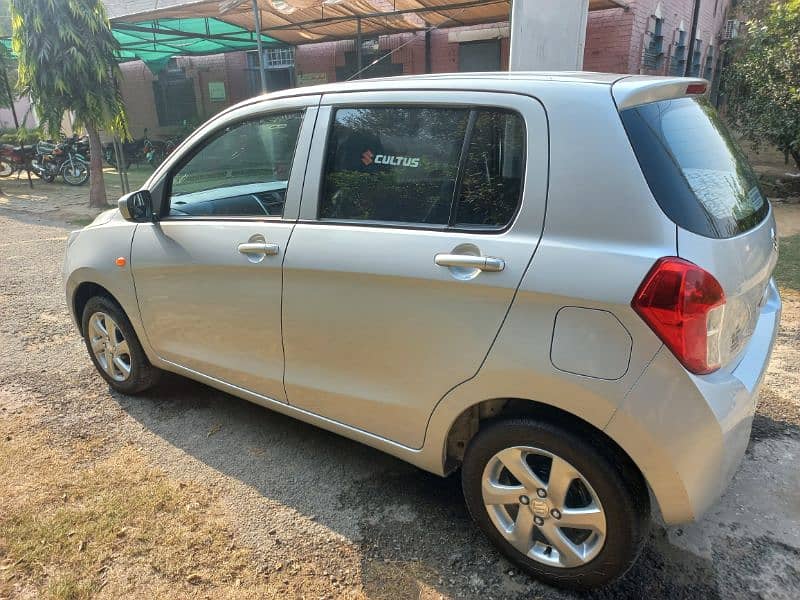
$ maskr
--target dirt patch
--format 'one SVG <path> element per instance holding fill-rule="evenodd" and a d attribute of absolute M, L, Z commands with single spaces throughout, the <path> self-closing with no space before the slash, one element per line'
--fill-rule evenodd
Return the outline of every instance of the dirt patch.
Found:
<path fill-rule="evenodd" d="M 777 233 L 782 238 L 800 234 L 800 204 L 794 203 L 780 203 L 774 202 L 772 206 L 774 211 L 777 222 Z"/>
<path fill-rule="evenodd" d="M 312 569 L 277 564 L 271 572 L 260 567 L 251 549 L 238 545 L 230 517 L 216 490 L 207 486 L 175 480 L 150 463 L 142 450 L 131 444 L 109 448 L 107 439 L 89 435 L 84 439 L 66 438 L 45 430 L 28 414 L 0 421 L 0 477 L 6 492 L 0 498 L 0 597 L 45 597 L 63 599 L 142 597 L 186 597 L 269 598 L 312 592 L 314 597 L 342 597 L 330 577 L 321 577 Z M 344 597 L 364 597 L 354 591 Z"/>
<path fill-rule="evenodd" d="M 26 598 L 137 597 L 370 598 L 563 599 L 577 596 L 553 590 L 519 573 L 488 544 L 468 518 L 457 478 L 441 479 L 371 449 L 179 377 L 169 377 L 148 396 L 132 398 L 112 393 L 92 368 L 65 308 L 59 270 L 68 227 L 59 221 L 46 226 L 32 214 L 0 215 L 0 441 L 0 597 Z M 800 297 L 791 274 L 796 238 L 783 238 L 780 275 L 784 307 L 782 326 L 764 386 L 750 449 L 728 492 L 700 523 L 671 529 L 655 523 L 641 560 L 621 582 L 592 595 L 599 598 L 671 597 L 708 599 L 765 595 L 799 597 L 800 587 L 796 580 L 798 504 L 794 486 L 800 449 L 800 338 Z"/>

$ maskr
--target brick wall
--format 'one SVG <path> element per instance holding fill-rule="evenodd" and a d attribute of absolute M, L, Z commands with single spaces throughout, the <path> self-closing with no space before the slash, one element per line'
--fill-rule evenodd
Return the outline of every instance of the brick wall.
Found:
<path fill-rule="evenodd" d="M 694 0 L 629 0 L 629 8 L 595 11 L 589 14 L 584 55 L 584 69 L 590 71 L 658 74 L 667 72 L 674 52 L 676 32 L 682 23 L 686 31 L 687 54 Z M 198 116 L 201 122 L 226 107 L 251 96 L 245 52 L 236 52 L 223 55 L 177 59 L 179 64 L 194 81 Z M 122 92 L 126 102 L 133 133 L 138 137 L 146 126 L 155 135 L 169 133 L 176 128 L 159 127 L 152 86 L 153 76 L 141 61 L 122 64 L 123 76 Z M 434 30 L 431 35 L 431 72 L 458 72 L 460 43 L 450 41 L 451 33 L 456 37 L 462 32 L 484 30 L 495 32 L 489 37 L 499 37 L 501 45 L 501 69 L 508 69 L 509 43 L 506 23 Z M 354 40 L 302 45 L 296 48 L 295 67 L 298 78 L 310 73 L 323 74 L 326 82 L 336 81 L 336 68 L 345 66 L 345 54 L 355 50 Z M 379 42 L 381 51 L 397 49 L 388 60 L 402 66 L 402 74 L 420 74 L 425 72 L 425 32 L 381 36 Z M 706 58 L 712 39 L 714 44 L 714 64 L 720 55 L 719 35 L 731 0 L 699 0 L 701 8 L 697 37 L 701 40 L 701 77 L 705 72 Z M 655 13 L 663 18 L 662 27 L 664 59 L 660 69 L 647 69 L 643 64 L 643 49 L 649 42 Z M 224 81 L 226 89 L 226 101 L 212 101 L 209 97 L 207 84 L 212 81 Z"/>
<path fill-rule="evenodd" d="M 124 100 L 129 123 L 132 135 L 137 138 L 142 136 L 144 127 L 155 133 L 159 128 L 155 100 L 152 83 L 154 76 L 142 61 L 134 61 L 120 64 L 122 75 L 120 88 Z"/>
<path fill-rule="evenodd" d="M 324 73 L 328 82 L 336 81 L 336 68 L 345 66 L 345 52 L 354 52 L 354 40 L 310 44 L 297 47 L 295 57 L 296 74 Z M 416 32 L 379 37 L 380 50 L 395 50 L 390 59 L 384 59 L 403 66 L 403 74 L 425 74 L 425 32 Z M 500 28 L 507 28 L 507 23 L 484 25 L 436 30 L 431 33 L 431 72 L 437 73 L 458 71 L 459 43 L 449 41 L 449 34 L 463 31 L 486 30 L 496 31 Z M 508 69 L 509 38 L 501 36 L 501 69 Z M 368 70 L 364 76 L 370 76 Z"/>
<path fill-rule="evenodd" d="M 176 61 L 178 66 L 184 69 L 186 77 L 193 81 L 198 122 L 203 122 L 223 109 L 251 96 L 247 70 L 246 54 L 242 52 L 230 53 L 199 57 L 178 57 Z M 157 137 L 174 133 L 181 128 L 174 126 L 160 126 L 152 83 L 156 78 L 142 61 L 132 61 L 120 65 L 122 73 L 121 90 L 127 110 L 132 135 L 137 138 L 142 136 L 146 127 L 150 134 Z M 211 100 L 209 93 L 209 82 L 224 82 L 226 93 L 226 100 Z"/>
<path fill-rule="evenodd" d="M 633 25 L 630 39 L 631 43 L 627 72 L 637 73 L 668 74 L 671 59 L 674 55 L 678 30 L 683 25 L 686 35 L 687 53 L 691 26 L 694 0 L 633 0 L 629 10 L 633 15 Z M 701 3 L 696 37 L 702 41 L 701 52 L 701 75 L 709 47 L 709 43 L 713 41 L 714 57 L 719 57 L 720 44 L 719 37 L 731 0 L 697 0 Z M 663 19 L 662 34 L 664 36 L 663 49 L 665 55 L 664 63 L 659 69 L 649 69 L 642 66 L 643 48 L 650 42 L 653 18 L 658 11 Z"/>

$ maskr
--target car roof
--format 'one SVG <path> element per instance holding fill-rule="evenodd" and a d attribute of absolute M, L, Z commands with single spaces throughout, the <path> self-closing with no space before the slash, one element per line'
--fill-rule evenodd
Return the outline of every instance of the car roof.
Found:
<path fill-rule="evenodd" d="M 478 85 L 482 88 L 495 86 L 499 89 L 505 89 L 522 82 L 576 82 L 609 85 L 629 76 L 621 74 L 570 71 L 513 72 L 501 71 L 499 72 L 450 73 L 398 76 L 367 79 L 355 79 L 350 81 L 295 88 L 269 94 L 271 98 L 310 94 L 325 94 L 346 92 L 394 89 L 419 89 L 427 84 L 440 85 L 444 82 L 454 89 L 473 89 Z"/>
<path fill-rule="evenodd" d="M 655 76 L 575 71 L 499 71 L 495 72 L 449 73 L 401 76 L 358 80 L 287 89 L 251 98 L 225 110 L 220 116 L 240 107 L 283 98 L 355 92 L 416 90 L 475 91 L 510 93 L 542 93 L 546 87 L 558 86 L 563 92 L 572 86 L 601 86 L 614 89 L 611 95 L 620 109 L 658 100 L 683 96 L 690 84 L 708 84 L 705 80 L 697 78 Z"/>

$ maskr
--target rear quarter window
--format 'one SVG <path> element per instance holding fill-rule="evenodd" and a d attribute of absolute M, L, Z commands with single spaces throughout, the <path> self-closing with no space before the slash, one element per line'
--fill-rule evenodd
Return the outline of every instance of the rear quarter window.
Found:
<path fill-rule="evenodd" d="M 688 97 L 651 103 L 621 111 L 621 118 L 650 189 L 663 212 L 680 227 L 706 237 L 728 238 L 750 230 L 765 218 L 769 209 L 756 178 L 743 153 L 710 103 L 704 99 Z"/>

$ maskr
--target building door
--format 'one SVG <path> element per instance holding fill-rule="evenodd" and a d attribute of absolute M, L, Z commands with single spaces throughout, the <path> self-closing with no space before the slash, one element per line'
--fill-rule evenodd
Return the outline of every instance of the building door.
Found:
<path fill-rule="evenodd" d="M 459 72 L 466 72 L 499 71 L 501 58 L 500 41 L 498 38 L 493 40 L 484 40 L 472 42 L 467 42 L 459 44 Z"/>

